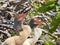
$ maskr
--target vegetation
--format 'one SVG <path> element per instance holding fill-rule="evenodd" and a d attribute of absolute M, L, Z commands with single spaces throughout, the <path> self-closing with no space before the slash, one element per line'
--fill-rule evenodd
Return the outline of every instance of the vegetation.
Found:
<path fill-rule="evenodd" d="M 28 8 L 29 8 L 29 6 L 31 7 L 31 10 L 28 12 L 28 14 L 29 15 L 28 18 L 25 20 L 25 22 L 24 22 L 25 24 L 29 24 L 29 23 L 33 17 L 35 17 L 35 16 L 40 16 L 41 17 L 40 19 L 42 20 L 43 23 L 45 24 L 42 24 L 42 25 L 38 25 L 38 27 L 44 29 L 45 31 L 43 32 L 43 34 L 41 35 L 41 37 L 40 37 L 43 42 L 44 45 L 55 45 L 58 42 L 60 43 L 58 40 L 60 37 L 59 36 L 60 36 L 60 34 L 59 34 L 60 32 L 59 31 L 60 31 L 60 4 L 58 4 L 58 2 L 56 0 L 49 0 L 47 1 L 47 0 L 45 0 L 45 1 L 43 0 L 43 1 L 39 1 L 39 0 L 28 1 L 30 5 L 28 5 Z M 11 3 L 10 5 L 8 4 L 7 5 L 9 5 L 8 7 L 5 7 L 6 5 L 4 5 L 4 4 L 6 4 L 5 2 L 0 2 L 0 6 L 1 8 L 0 8 L 0 15 L 1 15 L 1 17 L 3 17 L 5 19 L 6 17 L 8 17 L 7 15 L 8 15 L 8 12 L 11 15 L 12 15 L 11 18 L 13 18 L 13 20 L 16 14 L 16 12 L 20 13 L 19 11 L 23 9 L 18 8 L 16 10 L 18 10 L 18 11 L 13 10 L 15 9 L 16 5 L 20 3 L 13 3 L 13 5 L 12 5 L 12 2 L 8 2 L 8 3 Z M 6 34 L 10 34 L 10 36 L 15 36 L 16 35 L 14 31 L 16 31 L 16 30 L 14 30 L 13 28 L 9 28 L 5 30 L 8 30 L 9 33 L 6 33 Z M 24 6 L 26 7 L 26 4 L 23 3 L 21 4 L 20 7 L 24 8 Z M 6 35 L 3 36 L 3 38 L 0 40 L 5 41 L 5 39 L 7 39 Z M 5 34 L 5 32 L 4 31 L 2 32 L 2 31 L 0 31 L 1 32 L 1 34 L 0 34 L 0 38 L 2 33 Z M 14 23 L 14 21 L 11 20 L 10 19 L 8 23 L 10 24 L 9 22 L 13 22 Z M 7 21 L 6 22 L 3 21 L 4 23 L 5 24 Z M 1 24 L 3 25 L 3 23 L 0 23 Z M 13 26 L 11 25 L 8 27 Z M 2 26 L 4 28 L 5 26 Z M 4 6 L 2 6 L 3 4 Z M 8 18 L 6 20 L 8 20 Z M 8 29 L 10 29 L 9 31 Z M 23 5 L 25 5 L 23 6 Z M 12 31 L 12 33 L 11 32 Z M 27 3 L 28 4 L 28 3 Z M 10 6 L 10 7 L 9 7 Z M 22 12 L 22 11 L 21 11 Z M 2 19 L 3 20 L 3 19 Z M 1 21 L 0 21 L 1 22 Z M 0 26 L 1 27 L 1 26 Z M 7 27 L 6 27 L 7 28 Z M 11 30 L 11 31 L 10 31 Z M 12 30 L 13 30 L 13 31 Z M 5 37 L 6 37 L 6 38 Z"/>

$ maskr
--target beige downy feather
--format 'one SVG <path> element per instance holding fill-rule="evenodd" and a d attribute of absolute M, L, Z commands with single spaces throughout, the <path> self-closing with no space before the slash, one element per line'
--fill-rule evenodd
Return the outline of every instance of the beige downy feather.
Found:
<path fill-rule="evenodd" d="M 26 39 L 24 43 L 22 44 L 25 45 L 35 45 L 35 44 L 38 40 L 40 37 L 42 33 L 42 30 L 44 29 L 36 28 L 34 30 L 34 34 L 33 38 L 30 38 Z"/>
<path fill-rule="evenodd" d="M 31 32 L 31 29 L 29 25 L 23 25 L 22 29 L 24 30 L 19 33 L 20 34 L 22 35 L 11 37 L 5 40 L 1 45 L 22 45 L 23 43 L 27 38 Z"/>

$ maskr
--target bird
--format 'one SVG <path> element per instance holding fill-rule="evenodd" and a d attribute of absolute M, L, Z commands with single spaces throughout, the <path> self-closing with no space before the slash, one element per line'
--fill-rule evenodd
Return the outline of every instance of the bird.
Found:
<path fill-rule="evenodd" d="M 27 39 L 30 34 L 32 29 L 31 28 L 29 25 L 25 25 L 23 24 L 27 15 L 26 16 L 27 9 L 26 12 L 17 13 L 19 14 L 15 16 L 16 18 L 15 17 L 15 21 L 14 25 L 16 30 L 15 30 L 17 35 L 12 37 L 9 38 L 4 41 L 1 45 L 22 45 L 25 40 Z M 29 10 L 29 9 L 28 8 L 28 10 Z M 19 34 L 17 34 L 17 33 L 18 33 Z"/>
<path fill-rule="evenodd" d="M 39 19 L 42 17 L 37 16 L 39 17 L 36 17 L 32 18 L 29 24 L 32 29 L 32 32 L 30 33 L 33 33 L 33 37 L 31 34 L 32 37 L 29 38 L 24 41 L 23 45 L 35 45 L 38 40 L 42 34 L 43 29 L 39 28 L 40 27 L 36 26 L 42 24 L 42 20 Z"/>
<path fill-rule="evenodd" d="M 19 32 L 19 36 L 14 36 L 9 38 L 4 41 L 1 45 L 22 45 L 23 43 L 27 38 L 31 32 L 31 29 L 29 25 L 23 25 L 22 29 L 24 30 Z"/>
<path fill-rule="evenodd" d="M 44 29 L 38 28 L 36 27 L 34 30 L 34 34 L 32 38 L 29 38 L 24 41 L 23 45 L 35 45 L 38 40 L 42 34 L 42 30 Z"/>

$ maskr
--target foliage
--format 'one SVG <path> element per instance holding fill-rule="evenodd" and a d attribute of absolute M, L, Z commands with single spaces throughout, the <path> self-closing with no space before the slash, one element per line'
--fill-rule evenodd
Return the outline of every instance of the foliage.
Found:
<path fill-rule="evenodd" d="M 46 45 L 56 45 L 51 41 L 47 42 L 46 40 L 44 43 Z"/>
<path fill-rule="evenodd" d="M 44 5 L 46 6 L 42 6 L 37 9 L 37 11 L 42 13 L 46 12 L 55 8 L 55 2 L 53 1 L 49 1 L 51 2 L 48 2 Z"/>
<path fill-rule="evenodd" d="M 45 0 L 47 1 L 42 5 L 41 3 L 41 6 L 39 6 L 40 4 L 39 5 L 38 0 L 36 0 L 32 5 L 32 7 L 28 14 L 29 14 L 29 15 L 28 19 L 25 20 L 25 24 L 29 24 L 30 21 L 32 17 L 40 15 L 40 17 L 42 12 L 44 14 L 45 14 L 46 17 L 47 18 L 49 19 L 46 21 L 50 21 L 47 23 L 49 23 L 48 27 L 45 21 L 46 20 L 42 21 L 46 24 L 42 26 L 43 30 L 44 28 L 45 30 L 50 32 L 51 33 L 51 35 L 49 35 L 45 36 L 50 39 L 51 39 L 51 41 L 46 41 L 46 38 L 45 40 L 41 39 L 43 40 L 45 45 L 54 45 L 56 44 L 52 41 L 52 35 L 51 37 L 52 34 L 53 33 L 55 32 L 57 28 L 60 28 L 60 12 L 58 13 L 54 16 L 52 16 L 54 15 L 50 16 L 47 14 L 44 13 L 51 11 L 57 10 L 54 12 L 56 13 L 56 11 L 59 11 L 60 11 L 60 5 L 59 8 L 57 5 L 56 7 L 56 2 L 55 1 L 57 0 L 47 0 L 49 1 Z M 15 36 L 17 34 L 13 33 L 12 32 L 11 36 Z M 6 40 L 4 39 L 6 38 L 2 39 L 2 41 Z M 4 4 L 2 3 L 1 3 L 0 6 Z M 41 28 L 40 26 L 42 25 L 37 25 Z M 40 36 L 44 38 L 44 34 L 43 36 Z M 42 19 L 44 19 L 43 17 Z"/>
<path fill-rule="evenodd" d="M 50 32 L 51 33 L 55 32 L 55 31 L 58 27 L 58 26 L 60 23 L 60 13 L 57 14 L 57 15 L 53 20 L 50 25 L 49 33 Z"/>

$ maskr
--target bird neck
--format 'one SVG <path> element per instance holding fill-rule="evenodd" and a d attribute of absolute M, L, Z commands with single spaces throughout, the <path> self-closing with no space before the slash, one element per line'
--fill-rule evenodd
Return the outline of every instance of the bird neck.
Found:
<path fill-rule="evenodd" d="M 34 44 L 37 42 L 40 37 L 42 33 L 42 31 L 38 28 L 37 27 L 34 29 L 34 33 L 33 40 Z"/>

